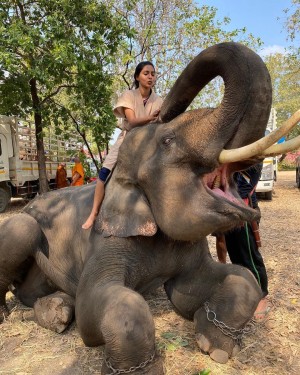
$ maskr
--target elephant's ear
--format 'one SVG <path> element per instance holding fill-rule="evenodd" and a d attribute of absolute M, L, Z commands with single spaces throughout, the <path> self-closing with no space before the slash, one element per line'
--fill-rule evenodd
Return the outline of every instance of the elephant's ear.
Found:
<path fill-rule="evenodd" d="M 116 181 L 109 186 L 105 193 L 105 198 L 102 204 L 100 212 L 95 223 L 95 230 L 100 233 L 105 237 L 114 236 L 119 237 L 140 236 L 153 236 L 157 230 L 157 226 L 147 200 L 142 191 L 132 184 L 124 185 Z"/>

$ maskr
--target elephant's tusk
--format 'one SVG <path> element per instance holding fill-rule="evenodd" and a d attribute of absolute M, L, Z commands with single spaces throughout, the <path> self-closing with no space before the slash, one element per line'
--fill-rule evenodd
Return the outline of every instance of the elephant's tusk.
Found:
<path fill-rule="evenodd" d="M 274 145 L 263 151 L 262 155 L 260 155 L 264 157 L 271 156 L 275 156 L 292 151 L 296 150 L 296 149 L 300 148 L 300 135 L 286 142 L 279 144 Z"/>
<path fill-rule="evenodd" d="M 273 148 L 270 146 L 280 146 L 278 145 L 274 145 L 278 140 L 289 132 L 300 120 L 300 110 L 297 110 L 282 126 L 271 133 L 255 142 L 243 147 L 237 149 L 227 150 L 222 150 L 219 156 L 219 162 L 222 164 L 240 161 L 248 159 L 262 155 L 266 156 L 265 152 L 269 149 L 268 153 L 273 152 Z M 278 152 L 278 156 L 281 153 L 294 150 L 299 147 L 297 138 L 290 141 L 286 142 L 286 150 L 284 151 Z M 277 154 L 277 147 L 275 152 Z"/>

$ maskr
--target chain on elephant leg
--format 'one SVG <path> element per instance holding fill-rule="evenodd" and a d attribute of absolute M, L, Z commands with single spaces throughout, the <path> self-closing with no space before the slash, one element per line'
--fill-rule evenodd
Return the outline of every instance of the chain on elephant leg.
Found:
<path fill-rule="evenodd" d="M 226 363 L 229 358 L 237 354 L 240 350 L 242 346 L 242 340 L 245 335 L 251 333 L 251 327 L 249 323 L 244 324 L 241 328 L 235 328 L 227 324 L 220 319 L 219 318 L 214 310 L 210 307 L 209 302 L 205 302 L 203 308 L 199 309 L 195 314 L 196 332 L 196 339 L 200 349 L 204 352 L 209 354 L 212 359 L 220 363 Z"/>
<path fill-rule="evenodd" d="M 154 351 L 152 355 L 146 360 L 137 365 L 126 368 L 117 368 L 113 366 L 109 358 L 105 357 L 103 363 L 102 369 L 101 371 L 101 375 L 119 375 L 123 374 L 142 375 L 161 375 L 165 374 L 163 365 L 163 361 L 161 357 Z"/>

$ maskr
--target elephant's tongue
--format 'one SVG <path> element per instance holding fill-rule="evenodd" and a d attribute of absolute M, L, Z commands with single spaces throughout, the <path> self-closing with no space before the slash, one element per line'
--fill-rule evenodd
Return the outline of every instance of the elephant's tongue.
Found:
<path fill-rule="evenodd" d="M 241 203 L 229 190 L 225 192 L 222 189 L 218 188 L 213 188 L 212 191 L 215 195 L 219 196 L 233 203 L 240 205 Z"/>
<path fill-rule="evenodd" d="M 208 188 L 210 189 L 213 194 L 227 200 L 238 205 L 242 205 L 241 201 L 236 198 L 232 193 L 229 186 L 227 178 L 227 167 L 228 166 L 224 165 L 223 166 L 218 168 L 212 172 L 204 176 L 203 181 Z"/>

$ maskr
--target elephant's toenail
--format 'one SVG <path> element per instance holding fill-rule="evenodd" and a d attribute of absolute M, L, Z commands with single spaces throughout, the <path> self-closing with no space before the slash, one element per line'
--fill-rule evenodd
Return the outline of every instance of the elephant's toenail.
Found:
<path fill-rule="evenodd" d="M 223 363 L 223 364 L 227 363 L 227 362 L 229 358 L 228 353 L 224 351 L 219 349 L 215 349 L 214 351 L 210 353 L 210 357 L 215 361 L 219 363 Z"/>
<path fill-rule="evenodd" d="M 196 340 L 200 349 L 204 352 L 208 352 L 210 348 L 210 343 L 206 337 L 202 334 L 198 333 L 196 335 Z"/>
<path fill-rule="evenodd" d="M 236 355 L 240 352 L 241 349 L 239 345 L 235 345 L 232 352 L 232 357 Z"/>

